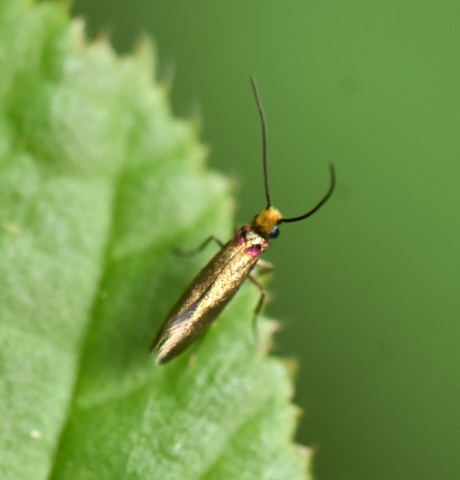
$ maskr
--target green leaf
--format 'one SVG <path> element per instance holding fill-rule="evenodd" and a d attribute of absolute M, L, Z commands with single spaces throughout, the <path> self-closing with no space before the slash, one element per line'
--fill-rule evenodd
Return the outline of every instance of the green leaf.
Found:
<path fill-rule="evenodd" d="M 225 238 L 231 234 L 231 204 L 228 181 L 204 168 L 205 153 L 191 124 L 171 117 L 166 86 L 154 81 L 151 46 L 144 42 L 133 56 L 118 58 L 104 39 L 87 44 L 79 22 L 70 23 L 65 6 L 53 3 L 31 4 L 21 0 L 1 0 L 0 5 L 0 470 L 5 478 L 20 479 L 264 479 L 306 479 L 309 452 L 291 444 L 297 411 L 289 402 L 292 387 L 288 364 L 266 355 L 274 324 L 262 321 L 262 346 L 255 347 L 251 331 L 252 312 L 259 297 L 253 285 L 244 286 L 207 336 L 193 365 L 189 365 L 190 351 L 165 366 L 157 366 L 147 351 L 166 314 L 198 269 L 216 251 L 212 248 L 193 259 L 174 256 L 174 247 L 192 248 L 212 233 Z"/>

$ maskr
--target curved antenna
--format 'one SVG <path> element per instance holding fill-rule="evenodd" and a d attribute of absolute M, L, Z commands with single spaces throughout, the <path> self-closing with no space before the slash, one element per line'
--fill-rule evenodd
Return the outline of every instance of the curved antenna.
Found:
<path fill-rule="evenodd" d="M 250 78 L 254 93 L 258 109 L 262 127 L 263 156 L 263 160 L 264 182 L 265 192 L 267 203 L 267 209 L 272 206 L 270 195 L 268 174 L 267 151 L 267 141 L 266 122 L 262 104 L 256 82 L 255 78 L 252 75 Z"/>
<path fill-rule="evenodd" d="M 319 203 L 311 210 L 305 214 L 297 217 L 289 218 L 282 218 L 279 223 L 286 222 L 286 223 L 290 222 L 294 222 L 302 220 L 310 216 L 316 212 L 330 197 L 334 189 L 335 185 L 335 171 L 332 163 L 328 166 L 330 167 L 331 181 L 328 191 Z"/>

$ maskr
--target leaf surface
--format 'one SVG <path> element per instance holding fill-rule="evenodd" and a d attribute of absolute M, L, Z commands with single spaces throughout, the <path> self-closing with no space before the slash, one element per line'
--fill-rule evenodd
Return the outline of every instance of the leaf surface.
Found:
<path fill-rule="evenodd" d="M 157 366 L 147 350 L 164 318 L 200 266 L 216 252 L 212 247 L 195 258 L 180 258 L 172 252 L 177 246 L 191 248 L 213 233 L 225 239 L 231 232 L 231 204 L 228 181 L 204 168 L 205 152 L 191 123 L 175 119 L 170 112 L 167 87 L 155 81 L 152 46 L 144 41 L 132 56 L 118 58 L 104 39 L 87 44 L 80 21 L 70 22 L 66 8 L 59 4 L 4 0 L 0 4 L 0 413 L 0 471 L 6 478 L 71 480 L 92 478 L 131 479 L 306 479 L 307 452 L 291 444 L 297 410 L 289 403 L 292 382 L 285 362 L 266 356 L 272 325 L 262 321 L 262 346 L 255 347 L 251 333 L 251 317 L 259 296 L 254 286 L 244 286 L 204 340 L 195 365 L 189 365 L 190 351 L 163 367 Z"/>

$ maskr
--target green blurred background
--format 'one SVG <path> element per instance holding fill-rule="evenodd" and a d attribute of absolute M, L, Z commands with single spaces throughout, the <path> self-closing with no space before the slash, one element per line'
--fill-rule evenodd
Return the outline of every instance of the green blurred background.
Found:
<path fill-rule="evenodd" d="M 89 34 L 108 33 L 119 52 L 129 52 L 143 32 L 154 38 L 158 48 L 160 75 L 173 79 L 172 101 L 177 115 L 202 117 L 202 138 L 212 148 L 208 164 L 234 178 L 238 186 L 237 224 L 249 221 L 264 205 L 261 170 L 260 127 L 248 75 L 256 75 L 268 119 L 271 179 L 274 204 L 287 216 L 299 215 L 315 204 L 328 187 L 328 162 L 335 162 L 338 180 L 336 192 L 328 204 L 312 218 L 302 223 L 285 225 L 266 257 L 277 265 L 270 288 L 273 294 L 267 313 L 281 320 L 285 328 L 277 338 L 276 353 L 300 359 L 295 401 L 305 409 L 297 439 L 316 448 L 315 475 L 319 480 L 460 479 L 460 308 L 460 5 L 459 1 L 314 2 L 310 0 L 218 2 L 214 1 L 74 0 L 73 12 L 86 18 Z"/>

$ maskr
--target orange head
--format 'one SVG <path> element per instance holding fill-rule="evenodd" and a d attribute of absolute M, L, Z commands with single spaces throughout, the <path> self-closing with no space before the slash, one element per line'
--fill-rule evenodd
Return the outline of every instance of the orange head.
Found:
<path fill-rule="evenodd" d="M 282 216 L 278 210 L 270 206 L 265 210 L 255 217 L 252 222 L 252 227 L 260 234 L 265 237 L 274 238 L 278 236 L 279 232 L 277 225 L 282 221 Z"/>

